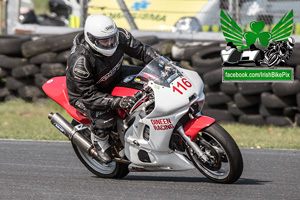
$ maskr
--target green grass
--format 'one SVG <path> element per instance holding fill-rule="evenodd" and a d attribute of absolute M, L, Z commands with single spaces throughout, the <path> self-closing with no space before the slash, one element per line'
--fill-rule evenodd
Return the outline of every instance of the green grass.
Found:
<path fill-rule="evenodd" d="M 5 3 L 2 1 L 0 1 L 0 34 L 4 33 L 3 32 L 2 28 L 3 30 L 5 23 L 4 25 L 5 19 Z"/>
<path fill-rule="evenodd" d="M 48 14 L 50 13 L 49 8 L 49 0 L 33 0 L 34 8 L 35 14 L 39 15 L 40 14 Z"/>
<path fill-rule="evenodd" d="M 69 120 L 72 118 L 59 106 L 53 101 L 49 101 L 44 104 L 35 104 L 27 103 L 21 100 L 16 101 L 12 101 L 5 103 L 0 103 L 0 138 L 5 139 L 14 139 L 37 140 L 56 140 L 60 141 L 68 139 L 53 126 L 48 118 L 48 114 L 51 112 L 59 112 L 63 115 Z"/>
<path fill-rule="evenodd" d="M 48 114 L 51 112 L 58 112 L 63 115 L 69 122 L 72 118 L 59 106 L 54 102 L 49 100 L 42 104 L 32 103 L 27 103 L 21 100 L 17 100 L 0 104 L 0 139 L 14 139 L 37 140 L 67 141 L 68 139 L 51 124 L 48 118 Z M 265 148 L 288 149 L 300 149 L 300 127 L 284 127 L 264 126 L 260 127 L 238 124 L 221 124 L 232 136 L 240 147 L 252 148 Z"/>
<path fill-rule="evenodd" d="M 287 127 L 265 126 L 256 126 L 236 124 L 221 124 L 232 136 L 240 147 L 255 148 L 288 149 L 300 149 L 300 127 Z"/>

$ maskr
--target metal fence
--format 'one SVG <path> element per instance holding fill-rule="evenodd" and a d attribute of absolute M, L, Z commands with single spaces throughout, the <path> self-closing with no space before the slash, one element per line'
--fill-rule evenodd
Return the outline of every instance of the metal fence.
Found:
<path fill-rule="evenodd" d="M 86 14 L 104 14 L 114 19 L 118 26 L 131 30 L 136 29 L 143 31 L 163 31 L 167 32 L 179 30 L 187 30 L 197 32 L 201 31 L 206 32 L 220 32 L 220 12 L 222 10 L 229 14 L 244 30 L 248 29 L 251 22 L 263 20 L 266 24 L 264 31 L 270 31 L 276 25 L 285 14 L 293 9 L 294 13 L 293 17 L 294 23 L 293 35 L 300 35 L 300 0 L 108 0 L 70 0 L 66 1 L 58 0 L 60 6 L 54 7 L 53 11 L 47 7 L 50 1 L 55 2 L 56 0 L 14 0 L 10 1 L 4 0 L 4 2 L 9 2 L 11 7 L 7 10 L 10 18 L 15 18 L 7 20 L 8 26 L 8 33 L 12 34 L 14 29 L 22 30 L 25 26 L 26 31 L 38 32 L 42 33 L 52 31 L 57 31 L 57 25 L 52 25 L 55 29 L 43 28 L 47 31 L 41 31 L 45 23 L 49 27 L 49 21 L 54 19 L 57 24 L 59 23 L 68 28 L 78 28 L 83 26 Z M 34 3 L 34 12 L 37 17 L 40 26 L 30 26 L 30 24 L 24 24 L 20 21 L 22 12 L 26 11 L 28 1 Z M 57 18 L 53 18 L 57 12 L 64 12 L 68 13 L 65 21 Z M 66 29 L 59 29 L 60 32 L 71 32 Z M 68 2 L 64 8 L 63 4 L 64 2 Z M 15 8 L 20 7 L 19 11 Z M 46 15 L 42 15 L 44 11 Z"/>
<path fill-rule="evenodd" d="M 285 14 L 293 10 L 293 14 L 294 26 L 293 34 L 300 35 L 300 12 L 299 14 L 300 6 L 300 0 L 258 0 L 229 0 L 227 1 L 221 1 L 221 8 L 227 9 L 229 14 L 233 17 L 234 20 L 245 29 L 249 28 L 249 24 L 253 21 L 263 21 L 267 24 L 264 29 L 266 31 L 270 31 L 281 19 Z"/>
<path fill-rule="evenodd" d="M 200 24 L 202 28 L 202 31 L 207 31 L 220 32 L 220 13 L 221 9 L 228 13 L 235 21 L 245 29 L 249 28 L 249 24 L 253 21 L 258 21 L 262 20 L 266 22 L 265 30 L 270 30 L 285 14 L 293 9 L 294 11 L 294 24 L 295 22 L 294 34 L 300 34 L 300 13 L 298 12 L 300 9 L 300 0 L 218 0 L 187 0 L 183 1 L 179 0 L 124 0 L 125 3 L 132 17 L 134 22 L 139 30 L 172 31 L 180 19 L 188 17 L 196 19 Z M 104 0 L 90 0 L 88 8 L 88 14 L 104 14 L 109 16 L 114 19 L 119 26 L 130 29 L 130 26 L 125 17 L 124 14 L 127 10 L 121 7 L 118 0 L 102 1 Z"/>

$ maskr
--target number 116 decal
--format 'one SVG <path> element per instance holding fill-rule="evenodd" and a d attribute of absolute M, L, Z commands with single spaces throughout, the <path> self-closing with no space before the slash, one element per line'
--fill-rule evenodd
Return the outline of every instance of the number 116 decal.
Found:
<path fill-rule="evenodd" d="M 180 83 L 180 81 L 177 82 L 177 85 L 172 87 L 173 88 L 173 92 L 177 92 L 181 94 L 182 95 L 184 91 L 188 90 L 186 89 L 192 87 L 192 85 L 188 80 L 187 82 L 186 78 L 182 78 Z"/>

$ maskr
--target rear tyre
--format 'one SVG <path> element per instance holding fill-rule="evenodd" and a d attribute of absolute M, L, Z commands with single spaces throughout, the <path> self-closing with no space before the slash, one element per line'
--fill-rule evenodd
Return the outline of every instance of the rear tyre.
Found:
<path fill-rule="evenodd" d="M 197 155 L 191 148 L 192 147 L 187 147 L 189 156 L 197 169 L 208 178 L 213 181 L 219 183 L 233 183 L 239 179 L 242 173 L 243 169 L 243 161 L 241 153 L 236 143 L 235 142 L 225 129 L 223 129 L 219 124 L 215 123 L 210 126 L 200 131 L 197 138 L 196 143 L 205 154 L 208 158 L 207 162 L 202 161 Z"/>
<path fill-rule="evenodd" d="M 127 164 L 112 162 L 108 164 L 102 164 L 98 161 L 94 159 L 75 145 L 72 142 L 72 146 L 76 154 L 79 159 L 90 172 L 101 178 L 122 178 L 126 176 L 129 172 Z M 85 129 L 81 131 L 81 134 L 91 143 L 90 136 L 91 133 L 89 129 Z M 73 120 L 71 125 L 78 125 L 77 121 Z"/>

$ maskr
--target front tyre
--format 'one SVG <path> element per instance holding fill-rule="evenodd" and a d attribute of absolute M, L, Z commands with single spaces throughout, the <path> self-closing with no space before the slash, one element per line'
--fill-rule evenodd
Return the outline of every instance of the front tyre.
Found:
<path fill-rule="evenodd" d="M 108 164 L 103 164 L 93 158 L 79 148 L 74 144 L 72 142 L 72 146 L 76 154 L 79 159 L 85 166 L 88 170 L 97 176 L 101 178 L 122 178 L 126 176 L 129 172 L 127 164 L 112 162 Z M 81 134 L 91 143 L 90 136 L 91 133 L 89 129 L 85 129 L 80 131 Z M 76 125 L 79 123 L 73 119 L 72 124 L 72 125 Z"/>
<path fill-rule="evenodd" d="M 237 145 L 228 132 L 224 129 L 217 123 L 214 123 L 210 126 L 205 128 L 200 131 L 195 142 L 205 154 L 207 158 L 207 162 L 198 157 L 197 155 L 191 147 L 187 146 L 187 151 L 192 161 L 197 169 L 208 178 L 218 183 L 233 183 L 239 179 L 242 173 L 243 169 L 243 161 L 241 153 Z"/>

